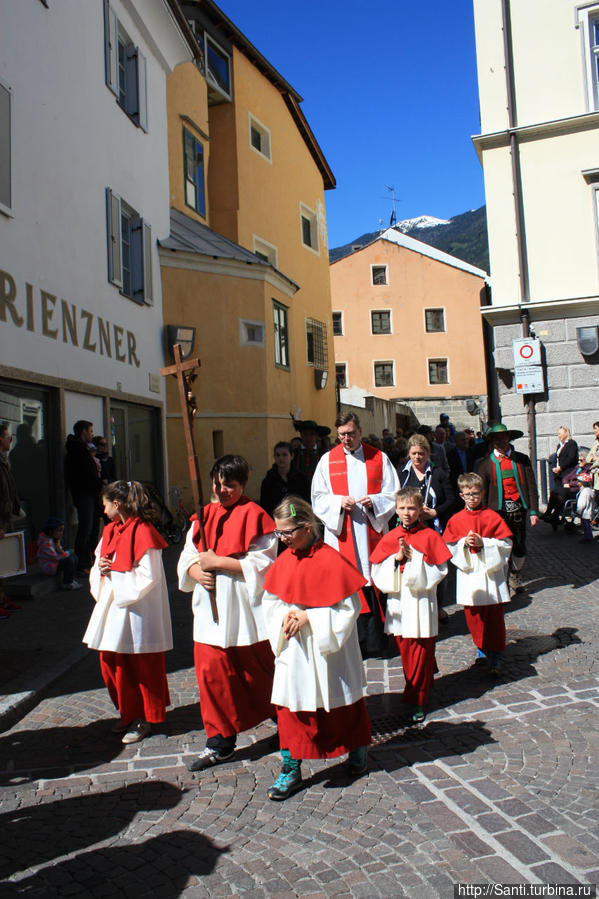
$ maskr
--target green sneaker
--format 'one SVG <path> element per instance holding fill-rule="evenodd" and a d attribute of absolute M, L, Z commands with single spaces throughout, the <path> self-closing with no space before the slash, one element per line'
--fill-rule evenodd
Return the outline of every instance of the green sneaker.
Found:
<path fill-rule="evenodd" d="M 412 716 L 412 723 L 420 723 L 424 721 L 425 717 L 425 712 L 423 706 L 414 706 L 414 710 Z"/>
<path fill-rule="evenodd" d="M 299 767 L 294 771 L 289 765 L 283 765 L 280 775 L 272 786 L 268 789 L 268 798 L 275 801 L 282 801 L 286 799 L 302 787 L 302 780 L 301 771 Z"/>

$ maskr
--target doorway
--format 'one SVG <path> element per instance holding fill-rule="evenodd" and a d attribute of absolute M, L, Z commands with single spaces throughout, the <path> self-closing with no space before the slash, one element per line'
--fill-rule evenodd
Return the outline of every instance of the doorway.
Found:
<path fill-rule="evenodd" d="M 118 479 L 151 482 L 163 493 L 163 472 L 160 433 L 160 409 L 133 404 L 110 401 L 110 427 L 111 451 L 115 464 Z"/>

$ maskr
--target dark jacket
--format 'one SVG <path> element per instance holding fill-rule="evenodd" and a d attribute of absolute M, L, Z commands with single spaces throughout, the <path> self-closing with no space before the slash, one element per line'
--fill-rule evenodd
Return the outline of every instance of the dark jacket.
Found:
<path fill-rule="evenodd" d="M 85 442 L 73 435 L 68 435 L 66 443 L 66 454 L 64 462 L 65 482 L 75 502 L 80 496 L 89 496 L 98 497 L 102 485 L 95 462 Z"/>
<path fill-rule="evenodd" d="M 435 509 L 442 529 L 444 528 L 448 520 L 454 512 L 455 498 L 448 474 L 441 468 L 431 463 L 430 486 L 436 497 Z M 398 472 L 401 487 L 405 486 L 409 478 L 410 471 L 405 469 Z M 433 520 L 422 522 L 430 527 L 434 527 Z"/>
<path fill-rule="evenodd" d="M 18 497 L 16 484 L 9 467 L 8 461 L 4 454 L 0 454 L 0 530 L 7 530 L 10 526 L 13 517 L 18 515 L 20 510 L 20 505 Z"/>
<path fill-rule="evenodd" d="M 262 480 L 259 504 L 270 516 L 286 495 L 296 495 L 310 503 L 310 485 L 307 478 L 303 473 L 292 468 L 289 472 L 287 482 L 282 479 L 275 464 Z"/>
<path fill-rule="evenodd" d="M 512 450 L 511 458 L 519 467 L 523 499 L 530 514 L 538 515 L 538 492 L 535 478 L 530 458 L 525 454 Z M 478 473 L 483 478 L 484 486 L 485 504 L 491 509 L 499 512 L 498 489 L 494 473 L 495 467 L 489 454 L 481 463 Z"/>
<path fill-rule="evenodd" d="M 561 471 L 555 475 L 555 481 L 562 481 L 564 476 L 572 472 L 578 466 L 578 456 L 579 454 L 577 442 L 572 439 L 568 439 L 563 446 L 555 465 L 560 467 Z"/>

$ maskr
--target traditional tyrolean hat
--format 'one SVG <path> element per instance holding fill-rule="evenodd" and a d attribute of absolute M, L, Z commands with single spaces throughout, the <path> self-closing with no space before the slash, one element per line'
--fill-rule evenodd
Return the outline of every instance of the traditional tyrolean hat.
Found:
<path fill-rule="evenodd" d="M 492 441 L 494 437 L 500 434 L 507 434 L 510 441 L 517 439 L 523 436 L 523 432 L 516 429 L 508 429 L 506 425 L 502 423 L 498 423 L 490 426 L 486 431 L 484 436 L 487 441 Z"/>

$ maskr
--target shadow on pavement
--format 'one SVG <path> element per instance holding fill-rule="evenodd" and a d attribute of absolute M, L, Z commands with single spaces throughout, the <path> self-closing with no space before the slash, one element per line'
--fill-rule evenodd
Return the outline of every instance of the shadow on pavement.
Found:
<path fill-rule="evenodd" d="M 31 730 L 16 730 L 0 738 L 0 756 L 3 768 L 0 774 L 0 786 L 27 782 L 32 780 L 61 778 L 70 775 L 74 769 L 83 770 L 110 763 L 124 749 L 120 735 L 110 733 L 111 721 L 104 719 L 79 727 L 67 727 L 61 726 Z"/>
<path fill-rule="evenodd" d="M 0 877 L 5 878 L 17 872 L 45 863 L 68 853 L 78 852 L 90 845 L 117 835 L 128 826 L 139 812 L 167 810 L 175 807 L 180 801 L 183 792 L 167 782 L 153 781 L 124 786 L 104 793 L 86 794 L 17 809 L 0 815 L 0 831 L 2 835 L 2 860 L 0 864 Z"/>
<path fill-rule="evenodd" d="M 47 899 L 51 897 L 100 895 L 95 891 L 103 885 L 110 896 L 159 896 L 163 899 L 176 899 L 186 888 L 190 877 L 199 877 L 209 875 L 215 868 L 219 855 L 229 851 L 228 847 L 218 848 L 208 837 L 193 831 L 175 830 L 129 846 L 98 848 L 46 867 L 15 885 L 15 895 Z"/>

